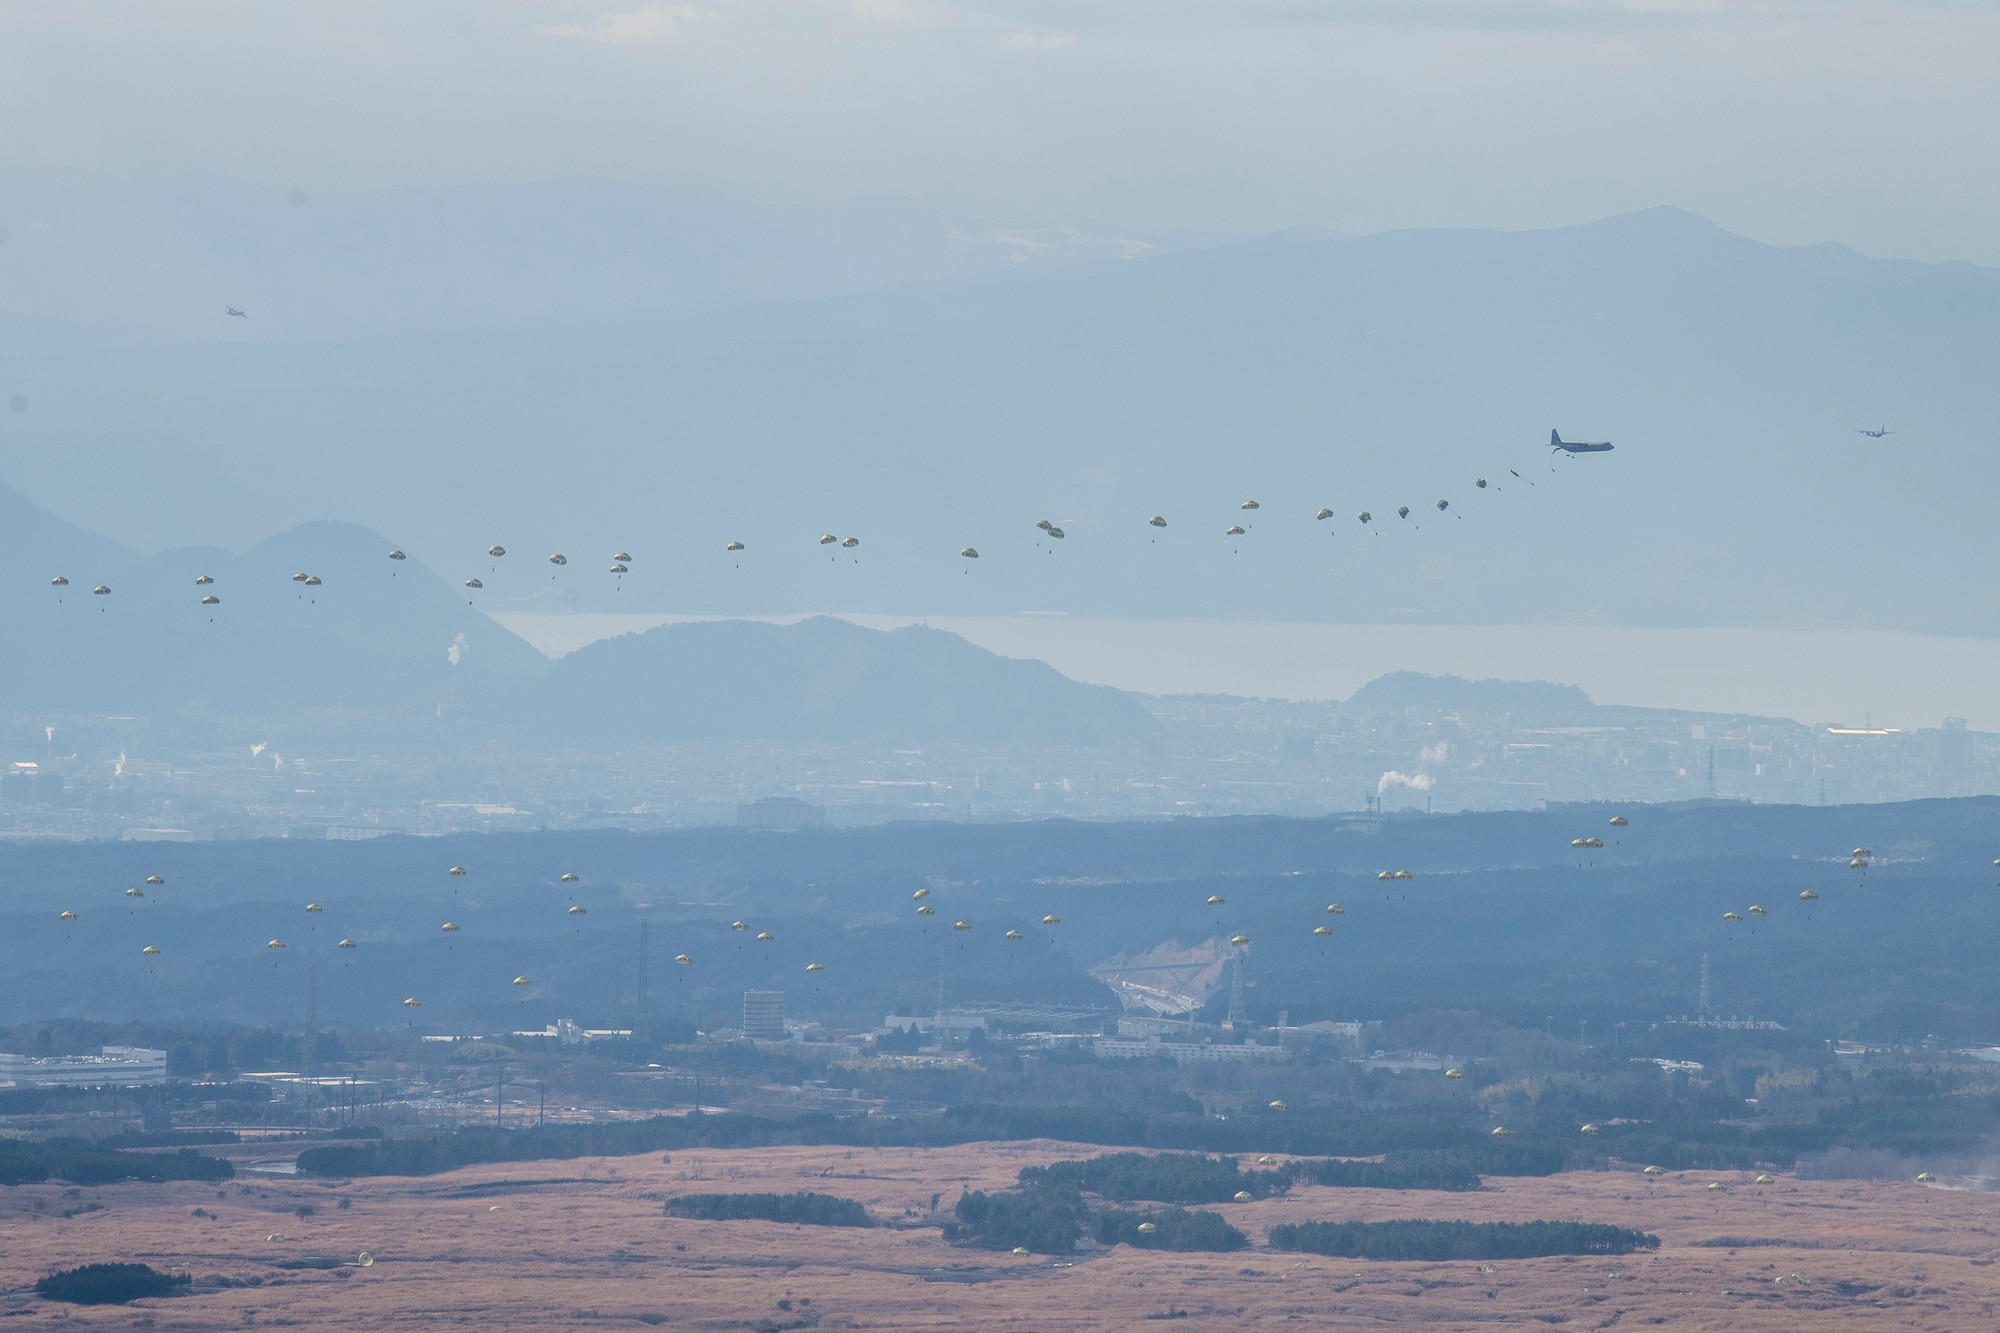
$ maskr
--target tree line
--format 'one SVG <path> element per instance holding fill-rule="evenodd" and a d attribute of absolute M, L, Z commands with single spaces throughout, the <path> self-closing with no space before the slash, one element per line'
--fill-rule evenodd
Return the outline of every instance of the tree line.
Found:
<path fill-rule="evenodd" d="M 1269 1240 L 1274 1249 L 1348 1258 L 1431 1261 L 1513 1259 L 1566 1255 L 1620 1255 L 1659 1247 L 1660 1238 L 1634 1229 L 1578 1221 L 1484 1222 L 1423 1220 L 1418 1219 L 1378 1222 L 1313 1222 L 1281 1224 L 1272 1228 Z"/>
<path fill-rule="evenodd" d="M 132 1152 L 106 1148 L 88 1140 L 64 1137 L 38 1141 L 0 1138 L 0 1185 L 34 1184 L 57 1178 L 78 1185 L 97 1185 L 129 1180 L 152 1182 L 189 1180 L 214 1182 L 233 1178 L 234 1166 L 227 1160 L 206 1156 L 189 1147 L 170 1153 Z"/>
<path fill-rule="evenodd" d="M 961 1106 L 935 1117 L 807 1115 L 783 1121 L 733 1113 L 653 1117 L 643 1121 L 545 1125 L 516 1130 L 472 1125 L 429 1137 L 315 1145 L 299 1154 L 299 1173 L 325 1177 L 432 1174 L 472 1165 L 689 1149 L 797 1145 L 832 1146 L 945 1146 L 978 1141 L 1046 1137 L 1111 1146 L 1148 1146 L 1199 1152 L 1276 1152 L 1312 1156 L 1364 1156 L 1387 1152 L 1380 1171 L 1327 1168 L 1314 1183 L 1371 1185 L 1386 1188 L 1472 1188 L 1465 1174 L 1547 1175 L 1571 1165 L 1565 1149 L 1549 1143 L 1488 1141 L 1486 1135 L 1419 1121 L 1394 1132 L 1364 1124 L 1338 1133 L 1287 1127 L 1269 1118 L 1246 1127 L 1235 1121 L 1132 1117 L 1082 1108 Z M 1116 1170 L 1170 1173 L 1167 1184 L 1108 1184 L 1112 1197 L 1182 1202 L 1221 1201 L 1244 1188 L 1257 1195 L 1282 1189 L 1271 1173 L 1248 1173 L 1226 1179 L 1237 1167 L 1142 1166 L 1152 1155 L 1127 1154 L 1134 1165 Z M 1160 1139 L 1195 1139 L 1194 1143 L 1156 1143 Z M 1319 1152 L 1303 1153 L 1305 1144 L 1321 1144 Z M 1172 1123 L 1181 1127 L 1169 1135 L 1160 1127 Z"/>
<path fill-rule="evenodd" d="M 669 1201 L 664 1207 L 667 1216 L 705 1220 L 760 1220 L 790 1224 L 847 1227 L 870 1227 L 875 1224 L 863 1204 L 853 1200 L 810 1192 L 785 1193 L 718 1193 L 682 1195 Z"/>

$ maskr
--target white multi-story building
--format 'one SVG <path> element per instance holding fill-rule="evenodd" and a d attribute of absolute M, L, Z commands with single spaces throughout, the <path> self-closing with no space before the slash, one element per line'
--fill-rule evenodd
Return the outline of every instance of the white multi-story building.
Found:
<path fill-rule="evenodd" d="M 1092 1039 L 1090 1050 L 1100 1058 L 1121 1059 L 1168 1057 L 1181 1064 L 1268 1060 L 1281 1061 L 1288 1059 L 1288 1053 L 1278 1045 L 1266 1046 L 1248 1043 L 1168 1042 L 1155 1035 L 1143 1039 L 1103 1037 Z"/>
<path fill-rule="evenodd" d="M 749 1040 L 782 1041 L 788 1038 L 787 1024 L 784 1015 L 784 991 L 745 990 L 743 1001 L 743 1034 Z"/>
<path fill-rule="evenodd" d="M 64 1086 L 87 1087 L 126 1087 L 164 1084 L 167 1080 L 167 1053 L 162 1050 L 121 1046 L 104 1046 L 97 1056 L 35 1057 L 0 1052 L 0 1086 L 31 1087 Z"/>

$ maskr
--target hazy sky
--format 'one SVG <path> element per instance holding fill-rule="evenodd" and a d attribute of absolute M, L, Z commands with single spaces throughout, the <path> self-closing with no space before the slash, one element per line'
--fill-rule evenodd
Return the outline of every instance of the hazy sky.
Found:
<path fill-rule="evenodd" d="M 279 187 L 327 190 L 584 174 L 715 186 L 770 202 L 912 195 L 1000 220 L 1239 230 L 1313 224 L 1353 233 L 1407 225 L 1544 226 L 1671 202 L 1770 242 L 1842 241 L 1875 254 L 2000 261 L 2000 7 L 1987 0 L 1893 3 L 1865 0 L 1074 0 L 1070 3 L 939 3 L 934 0 L 711 0 L 671 4 L 550 0 L 299 0 L 281 5 L 211 0 L 15 2 L 0 8 L 0 162 L 92 166 L 135 175 L 207 170 Z"/>

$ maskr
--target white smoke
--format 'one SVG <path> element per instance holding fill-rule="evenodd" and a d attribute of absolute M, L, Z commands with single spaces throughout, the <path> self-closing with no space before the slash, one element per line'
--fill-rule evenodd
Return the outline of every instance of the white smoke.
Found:
<path fill-rule="evenodd" d="M 1405 775 L 1393 769 L 1384 773 L 1378 782 L 1377 796 L 1383 795 L 1391 786 L 1400 786 L 1416 792 L 1429 792 L 1434 784 L 1432 778 L 1427 774 Z"/>
<path fill-rule="evenodd" d="M 462 660 L 467 642 L 466 637 L 463 633 L 459 633 L 447 650 L 447 656 L 451 666 L 456 668 Z"/>
<path fill-rule="evenodd" d="M 1448 755 L 1448 742 L 1441 740 L 1434 745 L 1420 749 L 1420 760 L 1427 765 L 1432 764 L 1442 764 L 1446 762 Z"/>
<path fill-rule="evenodd" d="M 267 747 L 267 743 L 256 743 L 251 745 L 250 750 L 253 759 L 259 757 Z"/>

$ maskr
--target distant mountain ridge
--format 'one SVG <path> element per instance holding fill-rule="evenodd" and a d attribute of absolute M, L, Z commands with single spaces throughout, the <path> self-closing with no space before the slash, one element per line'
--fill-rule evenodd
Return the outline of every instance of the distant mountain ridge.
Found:
<path fill-rule="evenodd" d="M 1347 700 L 1347 707 L 1376 710 L 1409 709 L 1424 711 L 1455 711 L 1492 716 L 1514 714 L 1533 719 L 1564 720 L 1584 718 L 1597 707 L 1580 687 L 1543 681 L 1473 680 L 1455 676 L 1437 676 L 1411 671 L 1397 671 L 1380 676 L 1361 687 Z"/>
<path fill-rule="evenodd" d="M 211 719 L 306 719 L 338 730 L 418 740 L 412 725 L 472 723 L 555 744 L 759 739 L 790 743 L 1125 745 L 1150 739 L 1158 728 L 1136 697 L 1108 687 L 1079 684 L 1040 662 L 1001 658 L 949 633 L 915 626 L 887 633 L 822 616 L 789 627 L 735 621 L 677 625 L 595 643 L 553 663 L 478 611 L 464 594 L 415 559 L 389 560 L 390 542 L 358 525 L 320 521 L 285 532 L 240 555 L 218 548 L 183 548 L 146 556 L 64 522 L 0 485 L 0 619 L 11 631 L 0 642 L 0 716 L 139 713 Z"/>
<path fill-rule="evenodd" d="M 999 657 L 952 634 L 916 625 L 882 633 L 824 615 L 790 625 L 732 621 L 672 625 L 597 642 L 561 658 L 545 678 L 508 703 L 510 722 L 542 737 L 647 742 L 762 740 L 809 743 L 1120 746 L 1152 738 L 1159 728 L 1134 696 L 1109 687 L 1079 684 L 1040 662 Z"/>
<path fill-rule="evenodd" d="M 332 715 L 346 710 L 371 725 L 468 709 L 504 683 L 533 678 L 548 669 L 540 654 L 475 610 L 419 562 L 388 560 L 389 542 L 357 525 L 325 522 L 293 529 L 239 555 L 220 548 L 183 548 L 145 556 L 55 518 L 0 485 L 0 616 L 11 631 L 0 642 L 0 683 L 6 713 L 191 713 L 210 716 Z M 313 587 L 294 580 L 294 573 L 320 579 Z"/>
<path fill-rule="evenodd" d="M 0 355 L 0 385 L 31 405 L 0 417 L 0 474 L 68 514 L 155 546 L 203 532 L 242 545 L 275 528 L 336 512 L 397 534 L 455 581 L 488 544 L 640 555 L 617 593 L 608 579 L 571 581 L 577 607 L 727 616 L 838 608 L 859 613 L 1008 614 L 1021 607 L 1128 618 L 1249 617 L 1356 623 L 1530 623 L 1861 628 L 2000 635 L 2000 587 L 1983 574 L 2000 556 L 1985 498 L 2000 488 L 2000 272 L 1757 244 L 1678 210 L 1656 209 L 1548 232 L 1420 231 L 1346 239 L 1291 237 L 1019 274 L 958 276 L 654 322 L 491 327 L 357 343 L 64 350 Z M 1551 459 L 1549 429 L 1617 443 L 1610 454 Z M 814 541 L 831 530 L 862 539 L 854 558 L 828 562 Z M 1066 529 L 1054 548 L 1031 526 L 1040 518 Z M 1898 433 L 1878 442 L 1853 431 L 1882 423 Z"/>

